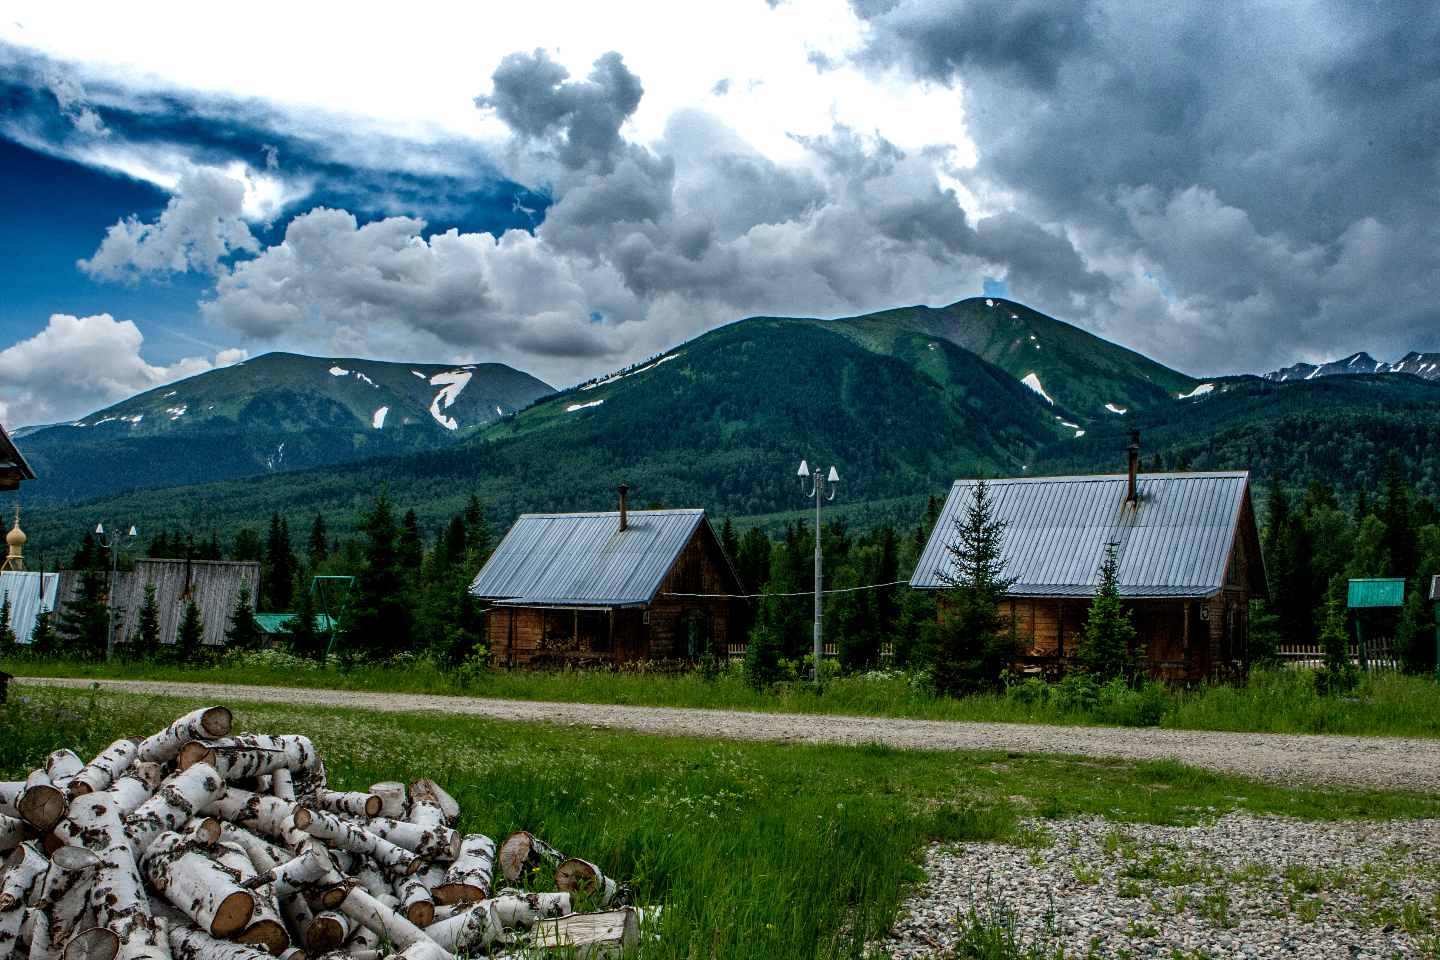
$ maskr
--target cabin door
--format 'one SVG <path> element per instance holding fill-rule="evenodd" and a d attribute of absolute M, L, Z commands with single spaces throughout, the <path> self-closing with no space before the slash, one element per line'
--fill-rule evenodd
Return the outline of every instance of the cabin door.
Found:
<path fill-rule="evenodd" d="M 623 664 L 639 662 L 645 659 L 643 614 L 641 610 L 629 609 L 614 609 L 612 613 L 613 619 L 613 640 L 614 662 L 617 667 Z"/>

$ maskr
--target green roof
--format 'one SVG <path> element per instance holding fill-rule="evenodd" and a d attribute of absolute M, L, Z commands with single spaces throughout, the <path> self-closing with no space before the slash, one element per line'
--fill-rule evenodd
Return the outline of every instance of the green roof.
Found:
<path fill-rule="evenodd" d="M 1397 607 L 1403 605 L 1405 580 L 1399 578 L 1387 578 L 1383 579 L 1353 579 L 1349 581 L 1348 604 L 1349 608 L 1382 607 Z"/>
<path fill-rule="evenodd" d="M 269 634 L 277 634 L 283 632 L 282 625 L 287 621 L 293 618 L 294 614 L 289 613 L 271 614 L 255 614 L 255 620 L 262 633 Z M 317 614 L 314 619 L 317 631 L 328 632 L 336 625 L 334 620 L 322 614 Z"/>

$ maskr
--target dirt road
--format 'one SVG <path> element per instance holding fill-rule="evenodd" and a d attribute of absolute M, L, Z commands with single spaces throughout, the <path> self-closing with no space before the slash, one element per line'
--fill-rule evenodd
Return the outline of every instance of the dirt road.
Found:
<path fill-rule="evenodd" d="M 242 701 L 349 708 L 388 712 L 432 711 L 482 716 L 511 721 L 607 726 L 652 734 L 783 742 L 857 744 L 878 743 L 898 748 L 937 750 L 992 750 L 1136 760 L 1172 759 L 1201 768 L 1286 783 L 1310 782 L 1368 788 L 1440 792 L 1440 739 L 1270 734 L 934 721 L 871 717 L 851 717 L 632 706 L 518 701 L 480 698 L 216 684 L 143 681 L 99 681 L 105 690 L 231 703 Z M 12 683 L 88 688 L 96 681 L 80 679 L 15 678 Z"/>

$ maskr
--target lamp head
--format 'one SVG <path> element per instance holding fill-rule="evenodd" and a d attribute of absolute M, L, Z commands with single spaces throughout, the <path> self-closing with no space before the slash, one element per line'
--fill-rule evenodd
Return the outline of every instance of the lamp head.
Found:
<path fill-rule="evenodd" d="M 133 525 L 129 528 L 128 537 L 132 539 L 136 538 L 138 534 L 136 527 Z"/>
<path fill-rule="evenodd" d="M 807 461 L 802 460 L 798 470 L 798 476 L 803 479 L 810 476 L 810 472 Z"/>
<path fill-rule="evenodd" d="M 840 478 L 836 469 L 833 465 L 829 470 L 827 482 L 834 484 L 839 482 Z"/>
<path fill-rule="evenodd" d="M 103 524 L 97 524 L 95 529 L 95 533 L 100 536 L 103 536 L 104 534 Z"/>

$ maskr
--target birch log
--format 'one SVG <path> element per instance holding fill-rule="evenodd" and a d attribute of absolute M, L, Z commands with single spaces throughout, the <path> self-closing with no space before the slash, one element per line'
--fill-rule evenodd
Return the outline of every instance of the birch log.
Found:
<path fill-rule="evenodd" d="M 95 924 L 89 902 L 89 894 L 100 858 L 95 852 L 79 846 L 62 846 L 51 859 L 41 896 L 41 909 L 36 912 L 30 952 L 31 960 L 58 960 L 65 944 L 74 932 Z"/>
<path fill-rule="evenodd" d="M 169 939 L 173 960 L 272 960 L 269 956 L 256 948 L 242 944 L 228 942 L 208 934 L 203 930 L 187 924 L 174 923 L 169 926 Z"/>
<path fill-rule="evenodd" d="M 68 787 L 70 781 L 84 769 L 86 762 L 73 751 L 67 748 L 63 748 L 52 752 L 47 757 L 45 763 L 45 772 L 51 783 L 62 790 Z"/>
<path fill-rule="evenodd" d="M 324 810 L 353 817 L 376 817 L 383 807 L 383 799 L 373 794 L 354 792 L 339 792 L 327 790 L 321 790 L 316 793 L 315 799 Z"/>
<path fill-rule="evenodd" d="M 77 773 L 71 781 L 70 790 L 73 797 L 108 789 L 114 781 L 130 767 L 136 758 L 138 750 L 136 743 L 128 738 L 115 742 Z"/>
<path fill-rule="evenodd" d="M 518 881 L 528 869 L 548 865 L 551 870 L 558 868 L 567 858 L 555 848 L 524 831 L 519 831 L 507 838 L 501 846 L 498 854 L 499 868 L 506 879 L 512 882 Z"/>
<path fill-rule="evenodd" d="M 281 768 L 274 771 L 271 775 L 270 791 L 273 796 L 284 801 L 294 802 L 297 798 L 295 792 L 293 778 L 290 770 Z"/>
<path fill-rule="evenodd" d="M 556 871 L 555 884 L 558 890 L 574 894 L 588 906 L 602 910 L 613 904 L 624 904 L 629 894 L 612 879 L 604 876 L 599 867 L 592 863 L 575 857 L 563 862 Z"/>
<path fill-rule="evenodd" d="M 157 793 L 134 810 L 125 820 L 125 828 L 137 860 L 141 859 L 156 838 L 167 831 L 180 831 L 189 819 L 225 792 L 225 784 L 213 767 L 201 764 L 173 776 L 160 787 Z"/>
<path fill-rule="evenodd" d="M 155 778 L 153 783 L 138 767 L 133 767 L 117 778 L 111 783 L 109 790 L 114 796 L 123 816 L 128 816 L 153 795 L 160 782 L 158 764 L 144 764 L 139 766 L 154 767 Z"/>
<path fill-rule="evenodd" d="M 33 906 L 39 901 L 50 862 L 41 852 L 37 843 L 29 841 L 18 846 L 5 862 L 3 879 L 0 883 L 0 911 L 6 911 L 21 905 Z"/>
<path fill-rule="evenodd" d="M 272 956 L 278 956 L 290 948 L 291 940 L 274 898 L 273 888 L 263 886 L 251 889 L 254 899 L 254 912 L 250 921 L 242 932 L 234 937 L 235 941 L 261 947 Z M 243 886 L 258 876 L 246 851 L 238 844 L 222 842 L 214 844 L 214 859 L 229 871 Z"/>
<path fill-rule="evenodd" d="M 115 951 L 129 957 L 152 956 L 157 943 L 142 881 L 116 797 L 108 790 L 78 796 L 70 805 L 68 818 L 59 829 L 69 840 L 94 852 L 100 858 L 88 896 L 97 926 L 108 929 L 116 935 Z M 78 949 L 98 949 L 109 941 L 101 936 L 89 946 Z M 66 960 L 72 960 L 67 945 Z"/>
<path fill-rule="evenodd" d="M 451 955 L 436 944 L 424 942 L 415 942 L 395 955 L 402 960 L 444 960 Z"/>
<path fill-rule="evenodd" d="M 27 785 L 25 781 L 0 782 L 0 814 L 17 817 L 21 816 L 17 806 L 17 802 L 23 794 Z"/>
<path fill-rule="evenodd" d="M 0 813 L 0 852 L 14 850 L 23 843 L 36 837 L 33 827 L 26 821 Z"/>
<path fill-rule="evenodd" d="M 379 815 L 390 818 L 399 818 L 403 816 L 405 807 L 406 793 L 405 784 L 394 781 L 384 781 L 370 785 L 370 794 L 382 797 L 382 808 Z"/>
<path fill-rule="evenodd" d="M 320 763 L 310 739 L 297 735 L 268 736 L 261 734 L 246 733 L 206 744 L 195 742 L 187 744 L 181 749 L 178 759 L 182 770 L 198 762 L 208 763 L 215 767 L 226 780 L 233 780 L 270 774 L 279 769 L 289 769 L 292 774 L 312 772 Z"/>
<path fill-rule="evenodd" d="M 304 941 L 307 951 L 313 954 L 324 953 L 341 948 L 349 938 L 352 931 L 353 921 L 345 915 L 336 911 L 326 911 L 316 915 L 308 927 Z"/>
<path fill-rule="evenodd" d="M 221 822 L 221 839 L 226 842 L 235 844 L 244 849 L 258 875 L 266 873 L 281 863 L 294 859 L 294 853 L 282 849 L 229 822 Z"/>
<path fill-rule="evenodd" d="M 73 936 L 66 945 L 62 955 L 65 960 L 114 960 L 119 953 L 120 941 L 117 934 L 105 927 L 95 927 L 80 932 Z"/>
<path fill-rule="evenodd" d="M 249 925 L 255 911 L 255 900 L 251 893 L 241 888 L 233 875 L 218 863 L 196 850 L 188 848 L 179 833 L 167 832 L 154 839 L 141 864 L 143 872 L 154 888 L 204 930 L 216 937 L 230 938 L 240 933 Z"/>
<path fill-rule="evenodd" d="M 293 894 L 311 890 L 327 890 L 339 888 L 339 895 L 335 902 L 344 897 L 344 878 L 336 868 L 323 844 L 312 841 L 302 848 L 295 857 L 248 881 L 247 885 L 254 887 L 273 885 L 276 895 L 283 898 Z M 327 903 L 330 908 L 336 903 Z"/>
<path fill-rule="evenodd" d="M 23 929 L 32 909 L 21 902 L 6 909 L 0 911 L 0 960 L 7 960 L 13 956 L 20 941 Z"/>
<path fill-rule="evenodd" d="M 543 920 L 536 924 L 534 932 L 534 944 L 537 949 L 573 949 L 576 960 L 600 960 L 604 958 L 616 958 L 632 954 L 639 942 L 639 925 L 634 908 L 627 907 L 614 911 L 586 914 L 576 914 L 552 920 Z"/>
<path fill-rule="evenodd" d="M 310 811 L 291 802 L 276 797 L 250 793 L 231 785 L 204 808 L 205 812 L 254 833 L 283 839 L 282 823 L 288 817 L 293 817 L 297 827 L 303 831 L 308 826 L 312 815 Z"/>
<path fill-rule="evenodd" d="M 530 928 L 541 919 L 561 917 L 573 913 L 573 899 L 570 893 L 517 892 L 490 900 L 492 915 L 503 928 Z"/>
<path fill-rule="evenodd" d="M 486 899 L 491 895 L 495 850 L 494 842 L 488 837 L 480 834 L 466 835 L 462 842 L 461 854 L 448 869 L 443 883 L 431 890 L 436 902 L 442 904 L 474 902 Z"/>
<path fill-rule="evenodd" d="M 421 862 L 415 855 L 359 826 L 340 819 L 332 814 L 316 810 L 311 821 L 306 829 L 310 835 L 342 849 L 372 857 L 390 872 L 403 875 L 410 875 L 420 868 Z"/>
<path fill-rule="evenodd" d="M 50 782 L 47 774 L 42 770 L 36 770 L 27 778 L 25 790 L 15 802 L 16 811 L 42 834 L 48 831 L 64 817 L 67 804 L 65 793 Z"/>
<path fill-rule="evenodd" d="M 442 825 L 430 826 L 384 817 L 377 817 L 366 824 L 365 828 L 376 835 L 427 860 L 454 860 L 460 856 L 462 837 L 458 832 Z"/>
<path fill-rule="evenodd" d="M 392 944 L 402 949 L 418 941 L 431 941 L 425 932 L 395 911 L 379 902 L 362 889 L 353 888 L 340 906 L 341 912 L 368 929 L 389 939 Z"/>
<path fill-rule="evenodd" d="M 309 924 L 313 921 L 314 915 L 303 894 L 296 893 L 279 899 L 281 914 L 286 924 L 287 930 L 291 935 L 292 945 L 304 943 Z"/>
<path fill-rule="evenodd" d="M 483 951 L 486 946 L 503 936 L 503 927 L 493 914 L 491 901 L 482 901 L 474 904 L 467 909 L 445 920 L 436 922 L 426 929 L 426 935 L 446 950 L 462 956 Z"/>
<path fill-rule="evenodd" d="M 229 736 L 233 722 L 231 711 L 221 705 L 195 710 L 176 720 L 165 730 L 150 736 L 139 744 L 137 754 L 139 760 L 163 763 L 176 759 L 184 745 L 193 741 L 217 740 Z"/>
<path fill-rule="evenodd" d="M 429 889 L 419 878 L 419 874 L 411 876 L 393 878 L 393 892 L 400 902 L 399 910 L 413 923 L 422 928 L 427 928 L 435 919 L 435 904 Z"/>
<path fill-rule="evenodd" d="M 446 825 L 453 827 L 457 824 L 460 811 L 458 803 L 442 788 L 433 779 L 423 778 L 410 783 L 408 790 L 408 794 L 412 801 L 418 798 L 427 799 L 439 804 L 446 819 Z"/>

